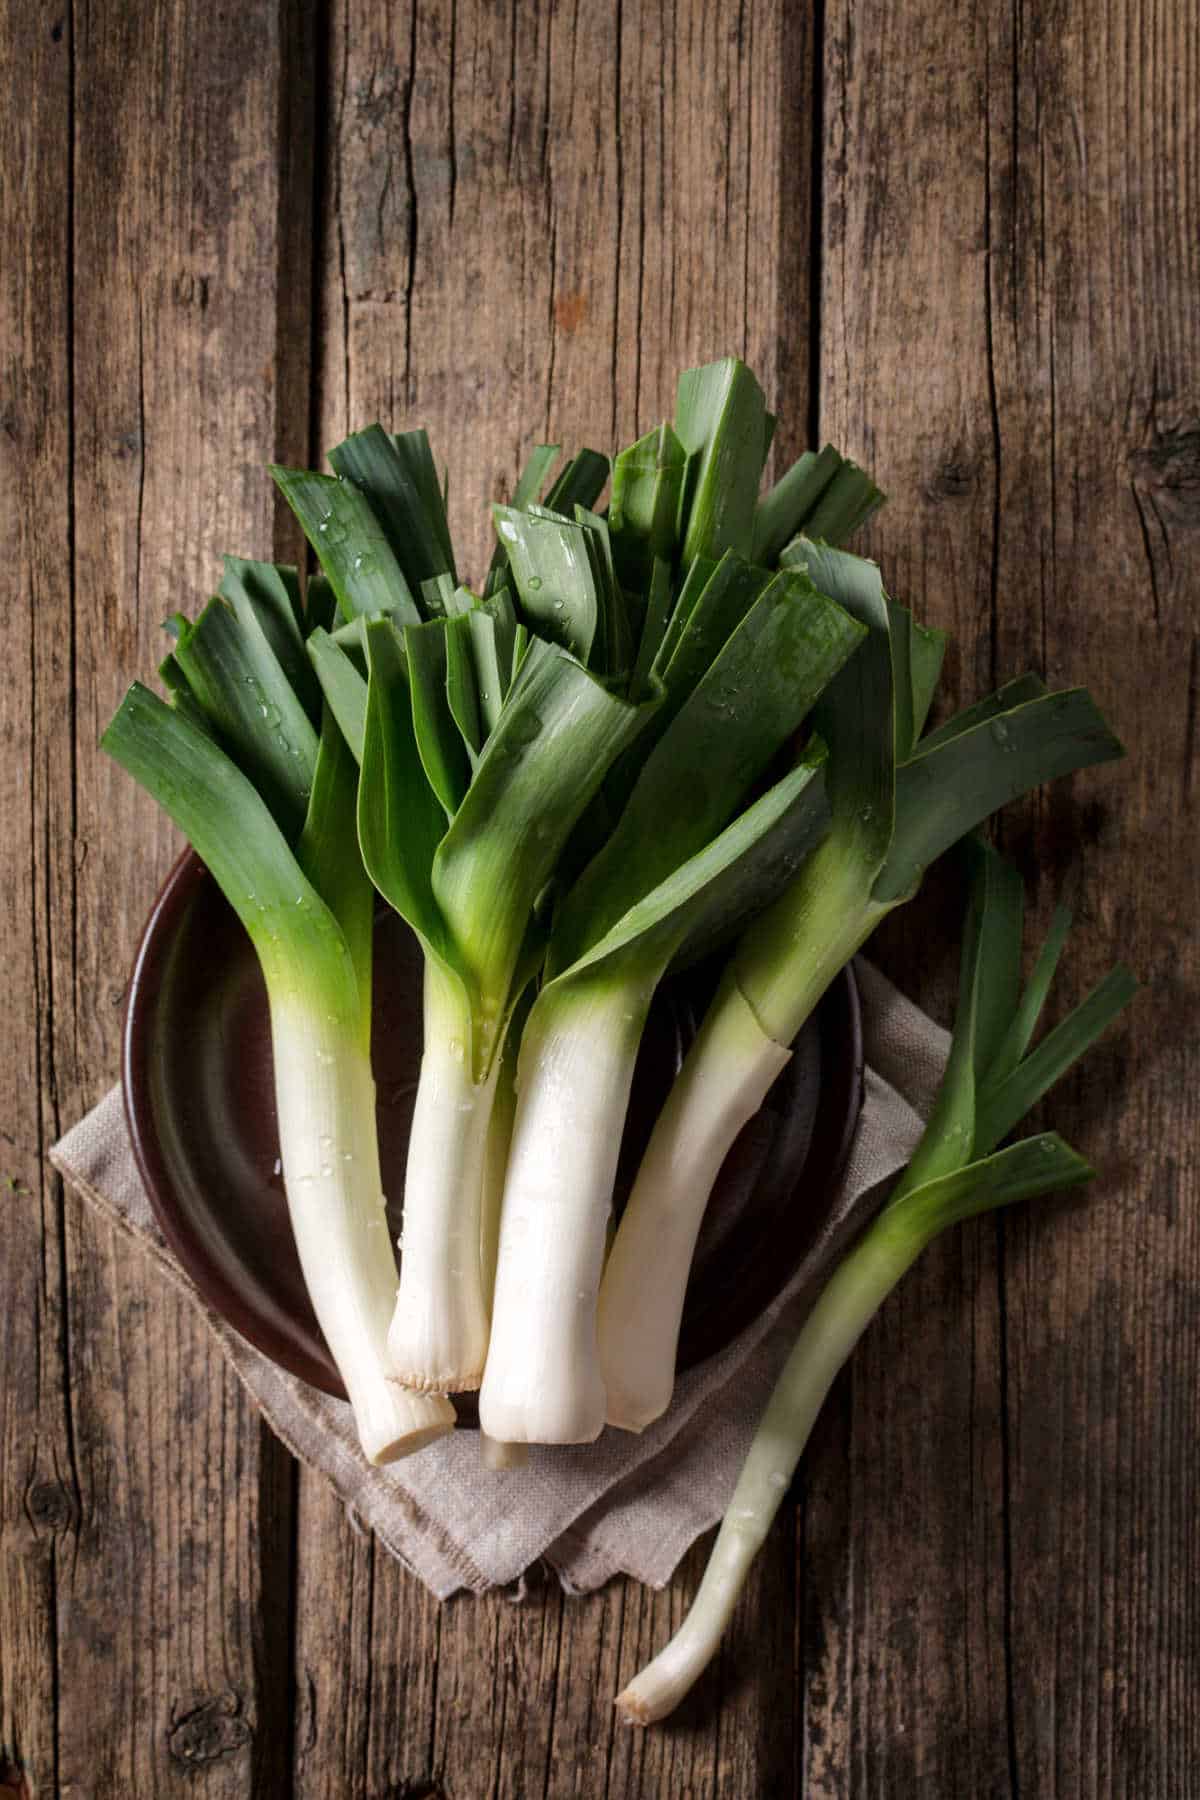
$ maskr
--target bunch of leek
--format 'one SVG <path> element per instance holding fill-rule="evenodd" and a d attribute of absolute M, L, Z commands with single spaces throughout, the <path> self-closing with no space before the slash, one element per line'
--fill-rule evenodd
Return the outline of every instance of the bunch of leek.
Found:
<path fill-rule="evenodd" d="M 867 478 L 831 450 L 806 458 L 761 504 L 756 497 L 772 425 L 756 381 L 733 359 L 683 376 L 677 419 L 617 457 L 609 518 L 591 511 L 609 472 L 606 458 L 584 450 L 539 501 L 556 450 L 537 449 L 510 506 L 494 508 L 498 545 L 481 597 L 457 583 L 441 492 L 422 433 L 396 439 L 374 426 L 331 451 L 334 476 L 275 470 L 337 597 L 344 623 L 309 639 L 315 671 L 361 769 L 357 805 L 361 854 L 375 886 L 418 933 L 426 957 L 425 1045 L 406 1175 L 400 1285 L 390 1337 L 392 1368 L 408 1386 L 437 1392 L 478 1387 L 488 1357 L 483 1421 L 495 1437 L 594 1436 L 603 1423 L 603 1396 L 585 1423 L 502 1419 L 493 1397 L 513 1318 L 512 1247 L 529 1221 L 528 1181 L 540 1181 L 548 1197 L 520 1263 L 517 1355 L 534 1381 L 571 1332 L 567 1291 L 594 1299 L 632 1057 L 654 982 L 683 947 L 766 903 L 824 827 L 820 747 L 745 811 L 751 788 L 864 632 L 799 569 L 772 575 L 744 554 L 808 522 L 840 535 L 879 501 Z M 494 1322 L 482 1196 L 498 1065 L 514 1006 L 550 951 L 552 971 L 574 977 L 543 990 L 526 1029 Z M 555 1222 L 566 1146 L 592 1171 L 564 1231 Z M 579 900 L 606 844 L 633 863 L 585 904 Z M 706 760 L 706 791 L 686 813 L 675 795 L 681 774 Z M 680 816 L 674 834 L 647 830 L 668 791 Z M 572 1075 L 607 1034 L 608 1069 Z"/>
<path fill-rule="evenodd" d="M 213 874 L 255 945 L 268 992 L 282 1167 L 294 1236 L 313 1309 L 345 1384 L 365 1455 L 377 1464 L 411 1452 L 453 1427 L 455 1412 L 446 1399 L 406 1392 L 390 1375 L 386 1339 L 396 1283 L 380 1180 L 370 1050 L 372 891 L 359 857 L 354 832 L 355 765 L 322 698 L 305 654 L 304 629 L 328 614 L 328 592 L 311 582 L 306 621 L 294 569 L 228 559 L 220 591 L 195 623 L 174 619 L 175 649 L 161 667 L 169 703 L 135 683 L 103 736 L 102 746 L 141 782 L 179 826 Z"/>
<path fill-rule="evenodd" d="M 423 432 L 396 439 L 374 425 L 329 453 L 336 476 L 278 469 L 273 473 L 315 550 L 341 607 L 343 626 L 311 640 L 314 666 L 361 769 L 356 796 L 361 859 L 374 885 L 418 934 L 425 956 L 424 1049 L 406 1173 L 400 1285 L 390 1332 L 391 1367 L 411 1388 L 439 1392 L 477 1388 L 487 1350 L 490 1301 L 481 1253 L 483 1177 L 497 1069 L 511 1010 L 541 960 L 544 931 L 535 910 L 568 839 L 612 762 L 637 737 L 650 711 L 612 691 L 602 666 L 588 668 L 565 630 L 557 642 L 519 622 L 507 583 L 495 579 L 482 600 L 457 583 L 441 491 Z M 586 450 L 571 464 L 550 498 L 577 505 L 595 498 L 608 473 L 605 460 Z M 600 535 L 580 525 L 581 549 Z"/>
<path fill-rule="evenodd" d="M 885 595 L 874 563 L 804 538 L 783 551 L 784 566 L 805 569 L 820 590 L 837 601 L 866 627 L 867 639 L 814 709 L 814 726 L 829 747 L 830 831 L 787 888 L 742 938 L 654 1129 L 606 1266 L 599 1302 L 600 1357 L 610 1423 L 638 1431 L 664 1411 L 672 1392 L 679 1325 L 694 1246 L 712 1184 L 740 1127 L 757 1110 L 790 1054 L 788 1048 L 831 981 L 887 914 L 916 895 L 928 864 L 999 806 L 1049 779 L 1123 754 L 1085 689 L 1050 693 L 1038 677 L 1026 674 L 922 737 L 944 649 L 940 635 L 923 631 Z"/>
<path fill-rule="evenodd" d="M 998 856 L 975 841 L 969 850 L 974 867 L 951 1052 L 933 1113 L 911 1162 L 880 1214 L 842 1261 L 809 1315 L 777 1382 L 747 1457 L 691 1610 L 673 1639 L 618 1697 L 617 1706 L 630 1722 L 646 1725 L 671 1712 L 713 1657 L 753 1559 L 775 1516 L 833 1380 L 875 1312 L 932 1239 L 962 1219 L 1086 1181 L 1093 1171 L 1057 1134 L 1041 1133 L 998 1151 L 996 1147 L 1045 1092 L 1080 1058 L 1128 1001 L 1135 984 L 1120 965 L 1031 1052 L 1028 1048 L 1070 923 L 1060 910 L 1024 995 L 1018 993 L 1022 934 L 1022 894 L 1019 876 Z"/>

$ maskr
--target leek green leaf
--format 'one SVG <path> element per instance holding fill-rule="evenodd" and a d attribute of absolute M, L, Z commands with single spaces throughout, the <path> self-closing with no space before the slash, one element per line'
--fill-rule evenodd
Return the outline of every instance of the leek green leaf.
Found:
<path fill-rule="evenodd" d="M 1039 1019 L 1071 925 L 1071 912 L 1060 905 L 1054 911 L 1049 932 L 1026 988 L 1013 1012 L 1010 1025 L 994 1055 L 990 1058 L 985 1072 L 990 1082 L 998 1083 L 1014 1071 L 1025 1054 Z"/>
<path fill-rule="evenodd" d="M 1012 1071 L 999 1081 L 983 1080 L 978 1097 L 976 1131 L 977 1148 L 984 1152 L 1000 1141 L 1099 1036 L 1129 1002 L 1138 984 L 1129 969 L 1118 964 L 1056 1028 L 1049 1033 Z"/>
<path fill-rule="evenodd" d="M 347 438 L 329 452 L 329 462 L 343 482 L 359 490 L 366 498 L 371 513 L 382 528 L 411 593 L 419 593 L 423 582 L 445 573 L 453 580 L 452 558 L 447 554 L 447 540 L 440 490 L 431 457 L 426 464 L 417 454 L 416 471 L 395 440 L 377 423 Z"/>
<path fill-rule="evenodd" d="M 473 768 L 482 748 L 484 737 L 476 678 L 472 632 L 469 617 L 460 614 L 447 619 L 445 636 L 447 661 L 446 690 L 448 703 Z"/>
<path fill-rule="evenodd" d="M 514 491 L 510 504 L 515 510 L 524 510 L 539 498 L 547 478 L 561 451 L 561 446 L 537 445 L 532 451 Z M 483 590 L 484 598 L 488 596 L 507 579 L 508 565 L 503 543 L 499 541 L 494 549 Z"/>
<path fill-rule="evenodd" d="M 678 383 L 675 430 L 691 462 L 684 499 L 686 518 L 682 554 L 685 565 L 698 555 L 716 558 L 730 546 L 746 556 L 752 555 L 756 501 L 765 459 L 766 409 L 762 391 L 750 370 L 734 357 L 684 372 Z"/>
<path fill-rule="evenodd" d="M 672 596 L 670 565 L 662 558 L 655 557 L 637 655 L 629 686 L 629 697 L 636 701 L 649 691 L 651 676 L 669 621 Z"/>
<path fill-rule="evenodd" d="M 317 627 L 308 636 L 306 648 L 326 701 L 356 761 L 361 765 L 366 721 L 368 684 L 343 647 L 322 628 Z"/>
<path fill-rule="evenodd" d="M 649 584 L 655 559 L 673 560 L 686 460 L 685 449 L 670 424 L 665 422 L 621 452 L 614 460 L 609 514 L 615 564 L 621 581 L 632 589 L 642 589 Z"/>
<path fill-rule="evenodd" d="M 994 1154 L 952 1170 L 917 1187 L 897 1195 L 882 1211 L 874 1229 L 889 1234 L 904 1232 L 915 1253 L 944 1229 L 996 1208 L 1088 1182 L 1095 1172 L 1057 1133 L 1044 1133 L 1024 1140 Z"/>
<path fill-rule="evenodd" d="M 919 739 L 924 729 L 939 680 L 947 643 L 947 634 L 940 630 L 924 626 L 913 620 L 910 630 L 909 652 L 914 740 Z"/>
<path fill-rule="evenodd" d="M 249 629 L 252 625 L 263 632 L 279 664 L 315 728 L 320 728 L 321 694 L 304 651 L 304 618 L 296 569 L 227 556 L 223 557 L 224 571 L 218 592 L 229 602 L 242 625 Z"/>
<path fill-rule="evenodd" d="M 774 562 L 790 539 L 800 532 L 822 495 L 842 465 L 842 458 L 832 445 L 826 445 L 820 452 L 806 451 L 798 460 L 756 505 L 751 555 L 755 562 Z"/>
<path fill-rule="evenodd" d="M 884 497 L 860 468 L 852 462 L 844 460 L 803 524 L 807 536 L 837 545 L 845 542 L 883 502 Z"/>
<path fill-rule="evenodd" d="M 452 581 L 456 579 L 453 547 L 447 516 L 448 470 L 440 483 L 425 429 L 417 429 L 405 433 L 389 434 L 392 444 L 406 466 L 411 482 L 419 497 L 427 519 L 431 521 L 441 546 L 443 560 L 442 567 L 450 573 Z"/>
<path fill-rule="evenodd" d="M 715 571 L 719 560 L 699 555 L 689 565 L 664 631 L 652 665 L 654 673 L 660 674 L 672 657 L 695 604 Z"/>
<path fill-rule="evenodd" d="M 999 807 L 1036 786 L 1080 768 L 1121 757 L 1124 751 L 1085 689 L 1074 689 L 1042 696 L 1004 712 L 931 749 L 924 747 L 896 773 L 896 833 L 872 894 L 877 901 L 896 901 L 914 892 L 930 862 Z"/>
<path fill-rule="evenodd" d="M 305 822 L 295 851 L 298 866 L 335 917 L 352 959 L 358 989 L 360 1042 L 369 1054 L 371 1029 L 372 955 L 375 891 L 359 855 L 356 832 L 357 763 L 328 705 L 324 708 L 313 787 Z"/>
<path fill-rule="evenodd" d="M 545 506 L 550 511 L 570 516 L 575 505 L 580 504 L 587 508 L 594 508 L 609 477 L 610 465 L 608 457 L 594 450 L 585 448 L 577 453 L 568 463 L 555 481 L 546 497 Z"/>
<path fill-rule="evenodd" d="M 272 466 L 272 475 L 304 531 L 336 595 L 345 620 L 361 614 L 395 613 L 400 623 L 420 623 L 420 613 L 399 562 L 365 495 L 351 483 L 318 473 Z"/>
<path fill-rule="evenodd" d="M 453 938 L 457 963 L 470 975 L 474 1011 L 480 1024 L 479 1069 L 487 1069 L 498 1042 L 517 959 L 534 904 L 550 878 L 567 839 L 612 762 L 646 723 L 651 707 L 635 707 L 606 691 L 576 660 L 553 647 L 536 663 L 527 655 L 520 681 L 514 686 L 485 745 L 469 789 L 438 848 L 432 870 L 432 890 Z"/>
<path fill-rule="evenodd" d="M 183 625 L 173 654 L 196 699 L 232 755 L 258 789 L 289 837 L 300 829 L 311 790 L 316 759 L 317 737 L 310 719 L 279 664 L 254 610 L 244 604 L 240 618 L 228 600 L 215 596 L 195 622 Z"/>
<path fill-rule="evenodd" d="M 404 641 L 408 662 L 413 721 L 418 748 L 427 779 L 449 819 L 454 816 L 471 779 L 471 764 L 450 707 L 448 692 L 448 659 L 445 620 L 439 619 L 405 629 Z"/>
<path fill-rule="evenodd" d="M 584 664 L 589 664 L 601 616 L 601 603 L 585 540 L 586 528 L 571 520 L 556 517 L 544 510 L 522 512 L 496 505 L 492 508 L 497 530 L 504 545 L 525 618 L 545 637 L 559 644 Z"/>
<path fill-rule="evenodd" d="M 1046 683 L 1036 673 L 1030 672 L 1012 679 L 979 701 L 962 709 L 919 741 L 919 752 L 923 754 L 940 746 L 1004 712 L 1049 693 Z"/>
<path fill-rule="evenodd" d="M 282 985 L 290 981 L 322 995 L 330 1010 L 359 1020 L 361 1008 L 352 961 L 333 915 L 302 873 L 282 831 L 251 781 L 213 740 L 143 686 L 135 682 L 102 737 L 100 746 L 139 782 L 179 827 L 217 882 L 251 938 L 264 968 Z"/>
<path fill-rule="evenodd" d="M 703 955 L 773 895 L 820 839 L 829 822 L 822 777 L 827 752 L 818 740 L 799 763 L 697 853 L 676 866 L 668 876 L 635 901 L 601 937 L 568 966 L 557 961 L 558 939 L 552 938 L 548 966 L 551 987 L 604 964 L 615 964 L 614 971 L 634 962 L 644 979 L 655 983 L 673 959 Z"/>
<path fill-rule="evenodd" d="M 556 930 L 561 964 L 574 961 L 634 903 L 722 829 L 788 736 L 795 731 L 821 691 L 865 636 L 862 626 L 816 589 L 805 573 L 783 571 L 760 595 L 648 756 L 614 831 L 565 901 Z M 737 714 L 737 729 L 720 725 Z"/>
<path fill-rule="evenodd" d="M 390 619 L 369 620 L 365 627 L 369 672 L 368 694 L 358 795 L 358 835 L 363 861 L 372 881 L 391 906 L 408 922 L 430 951 L 451 964 L 445 925 L 432 889 L 433 858 L 446 827 L 445 814 L 425 775 L 418 747 L 403 644 Z"/>

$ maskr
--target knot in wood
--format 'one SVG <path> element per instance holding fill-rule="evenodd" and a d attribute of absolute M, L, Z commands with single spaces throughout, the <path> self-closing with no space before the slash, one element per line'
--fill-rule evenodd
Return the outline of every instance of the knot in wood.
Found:
<path fill-rule="evenodd" d="M 47 1479 L 35 1482 L 28 1491 L 26 1498 L 27 1513 L 35 1528 L 40 1531 L 55 1532 L 67 1529 L 73 1522 L 75 1511 L 71 1496 L 65 1486 L 59 1480 Z"/>
<path fill-rule="evenodd" d="M 226 1692 L 205 1701 L 188 1711 L 174 1723 L 168 1737 L 168 1749 L 172 1758 L 186 1767 L 204 1766 L 241 1749 L 251 1738 L 251 1728 L 241 1712 L 241 1697 L 234 1693 Z"/>
<path fill-rule="evenodd" d="M 956 451 L 942 461 L 926 489 L 930 499 L 939 500 L 963 497 L 973 492 L 976 479 L 976 464 L 971 458 Z"/>
<path fill-rule="evenodd" d="M 1200 425 L 1190 424 L 1163 431 L 1156 431 L 1153 440 L 1148 446 L 1135 450 L 1131 455 L 1132 472 L 1137 486 L 1152 499 L 1160 516 L 1181 524 L 1200 525 Z"/>

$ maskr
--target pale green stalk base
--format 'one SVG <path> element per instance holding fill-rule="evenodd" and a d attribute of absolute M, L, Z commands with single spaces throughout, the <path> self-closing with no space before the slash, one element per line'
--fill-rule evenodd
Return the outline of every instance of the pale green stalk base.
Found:
<path fill-rule="evenodd" d="M 649 997 L 615 980 L 549 987 L 534 1006 L 523 1035 L 518 1070 L 518 1099 L 503 1207 L 490 1348 L 480 1399 L 480 1425 L 491 1437 L 509 1442 L 569 1443 L 593 1441 L 604 1427 L 606 1402 L 596 1346 L 596 1305 L 614 1180 L 633 1069 Z"/>
<path fill-rule="evenodd" d="M 488 1302 L 481 1257 L 483 1180 L 497 1064 L 482 1083 L 472 1080 L 469 1023 L 455 988 L 430 961 L 425 972 L 425 1043 L 407 1160 L 401 1248 L 400 1282 L 387 1343 L 393 1372 L 407 1387 L 437 1393 L 478 1389 L 489 1344 Z"/>
<path fill-rule="evenodd" d="M 447 1400 L 409 1392 L 390 1376 L 386 1343 L 396 1280 L 380 1178 L 375 1117 L 375 1092 L 368 1055 L 353 1027 L 326 1009 L 322 994 L 297 994 L 294 973 L 269 981 L 276 1094 L 282 1168 L 292 1227 L 306 1286 L 322 1333 L 345 1384 L 364 1453 L 372 1464 L 385 1464 L 411 1453 L 454 1428 L 455 1411 Z"/>
<path fill-rule="evenodd" d="M 747 933 L 726 973 L 653 1132 L 609 1258 L 600 1297 L 600 1342 L 610 1424 L 639 1432 L 665 1411 L 673 1391 L 679 1329 L 695 1244 L 716 1177 L 741 1128 L 755 1113 L 790 1056 L 790 1046 L 831 983 L 889 908 L 863 901 L 861 873 L 828 852 L 829 839 L 812 856 L 801 881 Z"/>
<path fill-rule="evenodd" d="M 751 1564 L 772 1523 L 831 1384 L 878 1307 L 920 1253 L 925 1241 L 909 1230 L 889 1231 L 881 1224 L 846 1258 L 823 1292 L 801 1333 L 779 1378 L 744 1465 L 692 1607 L 672 1640 L 617 1698 L 616 1706 L 628 1722 L 644 1726 L 665 1717 L 684 1697 L 714 1656 Z"/>
<path fill-rule="evenodd" d="M 607 1395 L 607 1423 L 640 1432 L 667 1408 L 673 1388 L 677 1340 L 692 1256 L 707 1201 L 728 1149 L 746 1122 L 753 1116 L 792 1054 L 766 1035 L 733 985 L 713 1005 L 658 1120 L 612 1246 L 599 1294 L 598 1333 L 601 1372 Z"/>

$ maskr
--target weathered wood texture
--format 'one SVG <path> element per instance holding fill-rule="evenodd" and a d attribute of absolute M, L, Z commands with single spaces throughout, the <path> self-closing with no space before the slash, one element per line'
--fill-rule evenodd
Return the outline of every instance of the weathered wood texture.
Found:
<path fill-rule="evenodd" d="M 280 334 L 294 298 L 307 316 L 311 177 L 284 139 L 304 118 L 303 86 L 282 105 L 296 25 L 264 8 L 218 15 L 205 6 L 30 5 L 17 0 L 3 10 L 5 230 L 2 417 L 7 614 L 16 651 L 3 687 L 5 815 L 4 968 L 18 999 L 3 1058 L 2 1170 L 21 1190 L 4 1194 L 3 1533 L 0 1555 L 0 1756 L 22 1764 L 37 1794 L 162 1795 L 191 1790 L 198 1769 L 211 1795 L 280 1791 L 289 1758 L 287 1649 L 290 1463 L 259 1423 L 190 1312 L 51 1177 L 42 1156 L 55 1135 L 99 1098 L 116 1074 L 123 984 L 148 900 L 177 850 L 173 832 L 95 745 L 124 684 L 163 655 L 160 619 L 210 592 L 221 547 L 270 550 L 274 507 L 262 460 L 306 438 L 308 358 L 280 357 Z M 290 268 L 286 181 L 299 181 L 305 249 L 298 271 Z"/>
<path fill-rule="evenodd" d="M 1004 817 L 1001 838 L 1026 873 L 1041 924 L 1064 889 L 1079 921 L 1058 1001 L 1065 1009 L 1120 955 L 1147 985 L 1131 1013 L 1052 1100 L 1053 1123 L 1104 1172 L 1084 1203 L 1036 1207 L 938 1246 L 867 1336 L 847 1387 L 845 1457 L 810 1461 L 809 1617 L 840 1705 L 805 1751 L 809 1793 L 1179 1794 L 1194 1786 L 1200 1658 L 1195 1519 L 1200 1247 L 1196 1170 L 1199 868 L 1194 845 L 1197 550 L 1200 545 L 1199 121 L 1195 16 L 1167 4 L 950 5 L 830 2 L 826 15 L 820 429 L 866 458 L 892 496 L 871 537 L 898 593 L 956 636 L 949 684 L 957 699 L 1026 668 L 1091 685 L 1133 753 L 1128 765 L 1079 777 Z M 909 977 L 933 974 L 901 915 L 887 941 L 890 966 Z"/>
<path fill-rule="evenodd" d="M 3 690 L 3 962 L 17 999 L 0 1078 L 0 1270 L 0 1793 L 19 1767 L 37 1795 L 602 1796 L 1189 1794 L 1200 1732 L 1200 1611 L 1195 1530 L 1200 1263 L 1196 1210 L 1195 688 L 1200 416 L 1198 40 L 1185 0 L 928 5 L 922 0 L 512 8 L 482 0 L 233 9 L 7 2 L 0 53 L 14 103 L 0 113 L 2 499 L 18 660 Z M 535 1582 L 528 1597 L 433 1603 L 266 1437 L 185 1311 L 46 1177 L 43 1151 L 114 1076 L 123 972 L 172 835 L 93 746 L 124 681 L 154 665 L 159 617 L 210 587 L 219 549 L 266 550 L 278 528 L 261 463 L 304 456 L 373 417 L 426 422 L 450 470 L 452 518 L 470 569 L 485 557 L 484 502 L 507 492 L 533 438 L 606 444 L 662 416 L 679 366 L 733 348 L 752 361 L 783 415 L 782 457 L 817 429 L 873 466 L 892 500 L 871 534 L 895 592 L 956 634 L 947 687 L 956 700 L 1025 665 L 1092 685 L 1135 752 L 1129 766 L 1080 779 L 1005 820 L 1041 919 L 1065 883 L 1081 920 L 1062 1004 L 1122 953 L 1149 989 L 1052 1115 L 1106 1173 L 1091 1199 L 967 1231 L 932 1253 L 867 1336 L 816 1435 L 796 1505 L 783 1510 L 717 1665 L 670 1728 L 644 1737 L 615 1729 L 608 1698 L 676 1624 L 704 1561 L 696 1550 L 663 1596 L 620 1584 L 582 1601 Z M 902 922 L 880 944 L 885 961 L 937 1004 L 946 999 L 951 877 L 935 884 L 919 937 Z"/>

